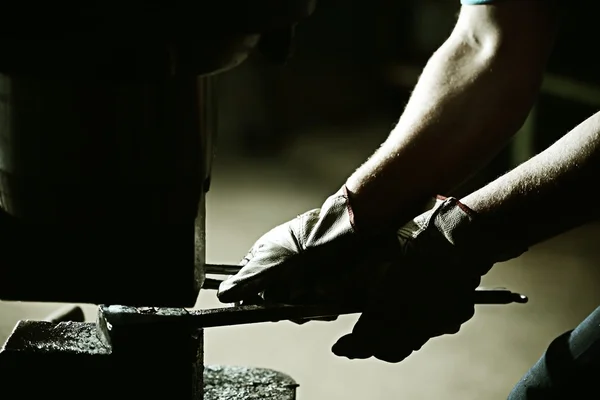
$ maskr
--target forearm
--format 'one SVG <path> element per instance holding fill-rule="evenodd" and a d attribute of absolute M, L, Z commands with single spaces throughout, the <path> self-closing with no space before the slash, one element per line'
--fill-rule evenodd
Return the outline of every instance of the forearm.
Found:
<path fill-rule="evenodd" d="M 594 200 L 593 185 L 600 178 L 600 112 L 585 121 L 546 150 L 503 176 L 463 199 L 462 202 L 477 212 L 482 220 L 498 235 L 508 238 L 517 236 L 516 240 L 523 240 L 530 246 L 575 227 L 595 219 L 600 215 L 600 207 L 598 202 Z"/>
<path fill-rule="evenodd" d="M 549 48 L 547 43 L 537 43 L 535 37 L 538 33 L 529 34 L 526 21 L 516 21 L 515 26 L 522 24 L 525 28 L 478 35 L 476 23 L 484 24 L 488 21 L 461 22 L 461 18 L 470 18 L 462 14 L 454 32 L 428 62 L 396 127 L 378 151 L 347 180 L 358 226 L 380 227 L 387 223 L 400 224 L 421 210 L 422 204 L 433 195 L 445 192 L 463 181 L 496 154 L 523 123 L 538 91 Z M 532 42 L 530 46 L 514 46 L 518 35 L 529 37 Z"/>

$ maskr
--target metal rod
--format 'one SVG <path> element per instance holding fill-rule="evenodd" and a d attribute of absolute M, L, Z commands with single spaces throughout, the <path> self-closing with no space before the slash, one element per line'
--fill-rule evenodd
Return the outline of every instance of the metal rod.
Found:
<path fill-rule="evenodd" d="M 507 290 L 501 289 L 476 289 L 474 292 L 474 304 L 479 305 L 499 305 L 516 303 L 523 304 L 528 302 L 527 296 Z M 203 289 L 208 290 L 218 290 L 222 280 L 206 278 Z M 428 295 L 425 291 L 422 296 L 426 296 Z"/>
<path fill-rule="evenodd" d="M 100 325 L 112 327 L 104 335 L 111 336 L 113 332 L 123 328 L 127 329 L 136 326 L 162 326 L 167 327 L 171 330 L 182 328 L 187 329 L 194 329 L 280 321 L 325 318 L 329 318 L 344 315 L 363 313 L 364 307 L 353 305 L 278 305 L 247 305 L 197 310 L 156 308 L 144 309 L 121 306 L 100 306 L 99 311 L 99 321 L 106 321 Z M 500 290 L 485 290 L 475 291 L 475 300 L 477 304 L 493 304 L 526 303 L 528 297 L 502 289 Z"/>
<path fill-rule="evenodd" d="M 210 278 L 205 278 L 202 288 L 202 289 L 209 290 L 218 290 L 219 286 L 222 281 L 222 280 Z"/>
<path fill-rule="evenodd" d="M 205 274 L 226 275 L 234 275 L 241 270 L 241 266 L 236 265 L 214 264 L 205 264 Z"/>
<path fill-rule="evenodd" d="M 483 288 L 475 290 L 474 304 L 488 304 L 486 305 L 497 304 L 526 303 L 528 302 L 527 296 L 512 292 L 503 288 L 493 289 L 483 289 Z M 207 274 L 224 275 L 235 275 L 241 268 L 241 266 L 233 265 L 211 264 L 205 264 L 205 271 Z M 218 279 L 206 278 L 202 289 L 211 290 L 217 290 L 222 281 Z"/>

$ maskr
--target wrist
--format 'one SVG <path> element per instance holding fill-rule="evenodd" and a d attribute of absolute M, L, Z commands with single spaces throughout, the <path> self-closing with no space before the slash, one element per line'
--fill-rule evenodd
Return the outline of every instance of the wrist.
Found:
<path fill-rule="evenodd" d="M 460 200 L 456 199 L 452 199 L 455 203 L 455 207 L 459 209 L 460 213 L 464 214 L 464 224 L 459 224 L 456 234 L 457 246 L 464 249 L 471 248 L 473 252 L 481 258 L 488 258 L 494 262 L 502 262 L 519 256 L 528 250 L 527 241 L 523 239 L 521 232 L 513 227 L 507 229 L 508 225 L 503 221 L 490 214 L 486 203 L 479 201 L 476 196 L 468 196 Z"/>
<path fill-rule="evenodd" d="M 344 193 L 348 200 L 348 211 L 352 226 L 357 233 L 371 234 L 387 230 L 392 230 L 403 224 L 394 222 L 399 218 L 388 211 L 385 204 L 388 200 L 382 199 L 381 196 L 373 196 L 363 191 L 353 191 L 346 184 L 343 189 Z M 381 199 L 378 201 L 377 198 Z"/>
<path fill-rule="evenodd" d="M 455 199 L 455 205 L 468 216 L 472 219 L 474 218 L 478 218 L 478 212 L 472 207 L 468 204 L 463 201 L 464 200 Z M 449 197 L 441 195 L 437 195 L 435 199 L 442 201 L 449 199 Z"/>
<path fill-rule="evenodd" d="M 351 223 L 356 232 L 367 233 L 376 233 L 384 231 L 394 231 L 405 224 L 412 218 L 433 208 L 436 202 L 436 197 L 430 197 L 419 202 L 414 206 L 408 206 L 402 202 L 402 199 L 391 194 L 387 196 L 381 194 L 381 192 L 376 196 L 369 193 L 363 190 L 359 191 L 353 191 L 350 184 L 345 184 L 342 190 L 348 202 L 348 211 Z"/>

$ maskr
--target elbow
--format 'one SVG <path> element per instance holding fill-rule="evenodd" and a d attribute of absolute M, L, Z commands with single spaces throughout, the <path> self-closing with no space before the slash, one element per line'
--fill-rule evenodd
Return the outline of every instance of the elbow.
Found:
<path fill-rule="evenodd" d="M 549 56 L 553 47 L 558 25 L 558 14 L 556 8 L 551 1 L 522 0 L 518 2 L 508 2 L 495 6 L 463 6 L 456 25 L 449 40 L 475 54 L 487 63 L 491 63 L 497 68 L 504 67 L 527 73 L 541 74 L 545 68 Z"/>

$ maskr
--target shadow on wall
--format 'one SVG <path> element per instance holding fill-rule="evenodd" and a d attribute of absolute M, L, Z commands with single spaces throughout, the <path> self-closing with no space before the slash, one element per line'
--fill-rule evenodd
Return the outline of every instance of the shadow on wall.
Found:
<path fill-rule="evenodd" d="M 398 49 L 411 40 L 407 35 L 409 24 L 399 23 L 410 14 L 402 10 L 407 6 L 384 0 L 348 2 L 336 0 L 321 0 L 314 15 L 297 26 L 293 56 L 285 65 L 271 65 L 257 53 L 240 67 L 219 76 L 220 142 L 239 152 L 251 152 L 261 156 L 277 153 L 293 136 L 293 132 L 302 131 L 304 136 L 315 127 L 362 120 L 375 111 L 387 108 L 394 107 L 396 114 L 401 106 L 389 96 L 390 88 L 382 81 L 381 72 L 383 63 L 397 53 Z"/>
<path fill-rule="evenodd" d="M 238 68 L 218 77 L 219 115 L 219 142 L 226 145 L 227 149 L 239 152 L 252 152 L 259 156 L 266 156 L 278 153 L 293 139 L 294 131 L 310 132 L 311 129 L 324 125 L 343 123 L 357 119 L 361 120 L 372 112 L 374 107 L 386 100 L 375 77 L 367 75 L 352 65 L 341 60 L 330 60 L 326 61 L 293 59 L 285 66 L 268 65 L 256 56 Z"/>

